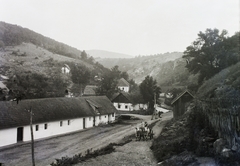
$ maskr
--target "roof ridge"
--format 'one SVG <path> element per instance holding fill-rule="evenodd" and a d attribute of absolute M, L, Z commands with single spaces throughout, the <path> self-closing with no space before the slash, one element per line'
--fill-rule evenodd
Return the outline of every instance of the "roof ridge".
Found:
<path fill-rule="evenodd" d="M 194 98 L 194 95 L 187 89 L 186 89 L 182 92 L 172 100 L 171 104 L 172 104 L 178 100 L 181 96 L 187 92 Z"/>

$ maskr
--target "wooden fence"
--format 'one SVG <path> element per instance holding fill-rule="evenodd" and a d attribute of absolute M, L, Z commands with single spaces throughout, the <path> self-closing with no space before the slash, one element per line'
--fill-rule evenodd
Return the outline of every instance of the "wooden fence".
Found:
<path fill-rule="evenodd" d="M 197 99 L 195 100 L 196 108 L 200 111 L 207 117 L 210 124 L 218 134 L 219 138 L 224 138 L 227 142 L 229 146 L 231 149 L 234 145 L 236 148 L 236 144 L 237 142 L 240 146 L 240 98 L 233 98 L 231 99 L 221 99 L 201 100 Z"/>

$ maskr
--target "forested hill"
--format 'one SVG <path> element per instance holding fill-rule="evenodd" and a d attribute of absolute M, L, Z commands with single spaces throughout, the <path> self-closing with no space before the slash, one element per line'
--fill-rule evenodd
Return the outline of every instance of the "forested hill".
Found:
<path fill-rule="evenodd" d="M 18 95 L 23 95 L 27 98 L 61 97 L 65 95 L 67 89 L 76 94 L 81 94 L 85 85 L 88 84 L 96 84 L 94 76 L 100 76 L 108 70 L 97 62 L 95 62 L 93 58 L 88 56 L 85 51 L 81 51 L 62 43 L 61 43 L 25 28 L 15 25 L 8 24 L 0 21 L 0 85 L 7 85 L 7 90 L 0 86 L 0 100 L 3 100 L 3 97 L 8 96 L 7 100 Z M 63 67 L 70 67 L 71 74 L 63 74 Z"/>
<path fill-rule="evenodd" d="M 195 88 L 195 90 L 204 83 L 208 81 L 209 79 L 223 70 L 235 64 L 240 61 L 239 42 L 239 31 L 232 36 L 228 36 L 227 31 L 222 29 L 221 33 L 218 29 L 206 29 L 205 32 L 200 31 L 195 41 L 193 41 L 191 45 L 187 46 L 184 52 L 185 53 L 177 52 L 162 54 L 147 56 L 139 56 L 134 58 L 128 59 L 99 59 L 99 62 L 106 67 L 110 68 L 113 66 L 118 65 L 120 70 L 128 72 L 130 78 L 135 80 L 136 83 L 141 83 L 147 75 L 149 75 L 156 79 L 160 87 L 167 86 L 163 89 L 168 89 L 168 87 L 174 88 L 185 88 L 190 86 Z M 235 78 L 231 78 L 230 80 L 235 80 Z"/>
<path fill-rule="evenodd" d="M 75 58 L 80 58 L 81 52 L 81 51 L 77 49 L 52 39 L 44 36 L 26 28 L 21 27 L 21 26 L 9 24 L 4 22 L 0 22 L 0 47 L 5 46 L 15 46 L 19 45 L 23 42 L 27 43 L 31 43 L 37 46 L 39 46 L 51 52 L 65 56 Z"/>
<path fill-rule="evenodd" d="M 185 67 L 186 65 L 186 60 L 182 58 L 183 54 L 182 52 L 173 52 L 169 53 L 159 54 L 153 55 L 139 56 L 134 58 L 126 59 L 121 58 L 117 59 L 112 58 L 96 59 L 100 63 L 106 67 L 111 68 L 116 65 L 119 66 L 120 71 L 126 71 L 129 75 L 130 78 L 134 79 L 137 84 L 141 83 L 147 75 L 149 75 L 153 77 L 153 78 L 157 80 L 159 87 L 160 85 L 163 89 L 163 86 L 179 86 L 186 85 L 187 80 L 188 81 L 189 73 Z M 190 83 L 193 79 L 189 80 Z"/>

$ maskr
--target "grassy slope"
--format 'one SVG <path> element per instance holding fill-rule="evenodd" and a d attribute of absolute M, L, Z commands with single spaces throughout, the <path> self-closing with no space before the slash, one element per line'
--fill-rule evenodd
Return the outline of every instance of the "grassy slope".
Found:
<path fill-rule="evenodd" d="M 0 73 L 4 75 L 9 75 L 13 72 L 12 70 L 36 72 L 40 74 L 47 74 L 47 72 L 50 72 L 51 68 L 55 67 L 48 64 L 48 60 L 52 60 L 61 63 L 59 64 L 66 62 L 73 62 L 77 63 L 82 64 L 90 68 L 93 68 L 93 66 L 87 63 L 80 60 L 64 56 L 57 54 L 55 54 L 47 50 L 29 43 L 22 43 L 21 45 L 17 46 L 9 46 L 5 48 L 5 51 L 0 51 L 0 60 L 1 68 Z M 59 72 L 61 72 L 61 66 L 56 66 L 59 67 Z M 4 65 L 5 69 L 2 69 Z M 7 71 L 6 68 L 10 68 Z M 12 53 L 15 52 L 15 54 Z"/>
<path fill-rule="evenodd" d="M 26 98 L 52 97 L 57 96 L 63 96 L 66 88 L 71 88 L 74 84 L 72 82 L 70 75 L 61 74 L 61 70 L 62 66 L 66 63 L 73 62 L 76 64 L 84 65 L 91 70 L 95 70 L 95 66 L 89 64 L 81 60 L 68 57 L 53 53 L 45 49 L 30 43 L 22 43 L 21 45 L 15 46 L 7 46 L 4 51 L 0 49 L 0 74 L 6 76 L 10 78 L 8 81 L 4 81 L 4 84 L 7 85 L 8 89 L 17 90 L 26 93 Z M 24 87 L 18 84 L 13 82 L 14 75 L 17 75 L 17 80 L 22 82 L 25 81 Z M 27 77 L 31 79 L 27 85 L 25 80 Z M 79 88 L 72 91 L 78 93 L 80 92 Z M 43 76 L 41 77 L 33 77 L 34 74 Z M 44 82 L 47 82 L 47 87 L 44 87 Z M 53 82 L 53 81 L 59 79 L 62 81 Z M 62 83 L 66 83 L 66 85 L 61 85 Z M 1 95 L 1 100 L 4 95 Z M 41 94 L 45 92 L 47 94 Z"/>
<path fill-rule="evenodd" d="M 238 63 L 223 70 L 210 79 L 204 82 L 202 86 L 199 89 L 197 95 L 198 93 L 198 97 L 203 98 L 207 97 L 218 98 L 239 98 L 240 96 L 240 62 L 238 62 Z"/>

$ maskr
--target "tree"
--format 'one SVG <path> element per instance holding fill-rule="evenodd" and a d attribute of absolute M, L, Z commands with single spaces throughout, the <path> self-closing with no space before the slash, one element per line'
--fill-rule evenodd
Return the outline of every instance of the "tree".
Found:
<path fill-rule="evenodd" d="M 128 81 L 130 85 L 130 91 L 129 89 L 130 93 L 136 93 L 134 92 L 139 91 L 139 87 L 132 78 L 131 80 L 128 80 Z"/>
<path fill-rule="evenodd" d="M 126 79 L 124 80 L 129 80 L 129 76 L 127 72 L 121 72 L 120 77 Z"/>
<path fill-rule="evenodd" d="M 114 75 L 112 71 L 107 71 L 109 72 L 104 73 L 102 80 L 100 83 L 99 87 L 97 89 L 97 94 L 100 95 L 105 95 L 109 98 L 111 98 L 114 93 L 118 91 L 116 91 L 117 81 L 116 76 Z"/>
<path fill-rule="evenodd" d="M 89 83 L 91 74 L 89 70 L 86 66 L 82 65 L 82 66 L 75 64 L 71 64 L 71 76 L 73 83 L 80 85 L 80 92 L 82 95 L 82 92 L 85 86 Z"/>
<path fill-rule="evenodd" d="M 161 93 L 161 88 L 157 86 L 157 84 L 156 80 L 152 79 L 154 78 L 150 76 L 146 76 L 142 83 L 141 83 L 139 87 L 140 89 L 140 93 L 142 94 L 143 100 L 147 103 L 149 103 L 149 108 L 152 109 L 154 108 L 154 102 L 155 102 L 154 100 L 159 98 L 159 94 Z"/>
<path fill-rule="evenodd" d="M 81 53 L 81 59 L 85 61 L 87 60 L 87 54 L 84 49 Z"/>
<path fill-rule="evenodd" d="M 121 71 L 119 71 L 119 66 L 117 65 L 115 66 L 111 69 L 111 74 L 114 78 L 115 76 L 115 79 L 120 79 L 121 73 Z"/>
<path fill-rule="evenodd" d="M 229 38 L 226 36 L 228 31 L 224 30 L 219 34 L 219 29 L 207 29 L 204 33 L 200 31 L 199 35 L 198 33 L 198 38 L 191 44 L 193 45 L 188 46 L 184 52 L 184 54 L 183 58 L 187 58 L 187 62 L 188 62 L 186 66 L 189 71 L 194 74 L 199 73 L 198 83 L 202 83 L 205 79 L 208 79 L 223 69 L 237 62 L 239 53 L 238 46 L 239 40 L 236 33 L 235 37 Z"/>
<path fill-rule="evenodd" d="M 100 83 L 99 88 L 97 90 L 97 94 L 100 95 L 105 95 L 110 98 L 111 98 L 113 94 L 117 92 L 117 87 L 118 79 L 119 81 L 121 74 L 121 70 L 120 72 L 117 65 L 115 66 L 110 70 L 104 72 L 106 73 L 103 74 L 103 78 L 101 82 Z"/>

